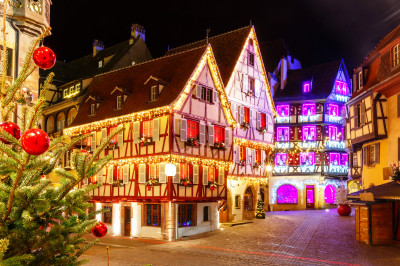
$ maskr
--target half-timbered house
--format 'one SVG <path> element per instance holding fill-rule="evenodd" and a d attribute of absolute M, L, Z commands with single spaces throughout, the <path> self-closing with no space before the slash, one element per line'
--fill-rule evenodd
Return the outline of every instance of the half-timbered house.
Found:
<path fill-rule="evenodd" d="M 275 111 L 267 76 L 255 31 L 254 26 L 248 26 L 243 28 L 212 37 L 167 51 L 172 54 L 210 43 L 213 48 L 232 113 L 240 126 L 233 130 L 234 163 L 229 170 L 228 185 L 229 189 L 227 207 L 221 209 L 221 221 L 236 221 L 254 218 L 258 198 L 263 201 L 268 209 L 268 197 L 266 165 L 267 158 L 273 146 L 273 120 Z"/>
<path fill-rule="evenodd" d="M 336 61 L 308 68 L 288 71 L 287 82 L 285 87 L 276 91 L 274 97 L 277 114 L 275 126 L 275 164 L 269 187 L 270 191 L 270 202 L 272 210 L 284 210 L 328 207 L 335 202 L 335 193 L 341 179 L 347 179 L 348 171 L 348 155 L 345 149 L 346 145 L 344 133 L 344 129 L 346 114 L 345 104 L 351 96 L 350 82 L 345 65 L 343 61 Z"/>
<path fill-rule="evenodd" d="M 110 234 L 143 237 L 161 238 L 170 240 L 185 236 L 218 229 L 219 220 L 219 207 L 227 198 L 227 175 L 233 156 L 233 128 L 238 125 L 232 114 L 211 45 L 205 45 L 200 47 L 94 77 L 86 96 L 71 127 L 64 130 L 66 135 L 91 134 L 85 144 L 88 150 L 93 149 L 105 141 L 112 130 L 122 123 L 125 128 L 113 138 L 101 156 L 112 155 L 114 159 L 91 180 L 87 180 L 81 185 L 86 186 L 89 182 L 103 184 L 91 193 L 96 209 L 107 208 L 110 211 L 96 217 L 107 224 Z M 175 163 L 177 170 L 175 176 L 166 176 L 165 166 L 169 162 Z"/>

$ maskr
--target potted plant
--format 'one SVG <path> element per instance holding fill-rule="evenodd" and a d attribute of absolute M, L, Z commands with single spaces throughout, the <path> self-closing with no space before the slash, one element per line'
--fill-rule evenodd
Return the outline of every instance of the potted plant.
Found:
<path fill-rule="evenodd" d="M 266 127 L 260 127 L 258 130 L 259 133 L 261 134 L 265 134 L 267 132 Z"/>
<path fill-rule="evenodd" d="M 199 143 L 197 139 L 193 138 L 187 138 L 186 144 L 187 146 L 198 147 L 199 145 Z"/>
<path fill-rule="evenodd" d="M 141 146 L 141 147 L 149 145 L 152 143 L 152 137 L 148 137 L 144 136 L 140 138 L 139 137 L 139 142 Z"/>
<path fill-rule="evenodd" d="M 218 142 L 214 143 L 214 148 L 216 148 L 216 149 L 225 151 L 227 149 L 224 142 Z"/>
<path fill-rule="evenodd" d="M 342 185 L 340 185 L 337 190 L 336 197 L 336 202 L 339 206 L 338 205 L 337 211 L 340 216 L 349 216 L 351 213 L 351 206 L 349 205 L 350 201 L 348 200 L 346 196 L 347 194 L 347 189 Z"/>
<path fill-rule="evenodd" d="M 150 190 L 153 185 L 154 187 L 154 185 L 159 183 L 159 180 L 154 178 L 149 178 L 151 179 L 147 180 L 146 185 L 147 189 Z"/>
<path fill-rule="evenodd" d="M 250 124 L 247 122 L 242 122 L 240 125 L 241 128 L 246 130 L 247 129 L 251 128 L 250 127 Z"/>
<path fill-rule="evenodd" d="M 218 187 L 218 184 L 214 181 L 210 181 L 208 182 L 208 186 L 212 192 L 213 191 Z"/>

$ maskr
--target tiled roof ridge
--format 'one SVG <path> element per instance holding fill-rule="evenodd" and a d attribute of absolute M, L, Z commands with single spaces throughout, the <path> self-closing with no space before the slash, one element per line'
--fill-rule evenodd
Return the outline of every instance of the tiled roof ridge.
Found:
<path fill-rule="evenodd" d="M 106 72 L 93 76 L 94 77 L 92 78 L 97 77 L 107 74 L 122 70 L 139 66 L 145 64 L 150 63 L 155 61 L 164 59 L 170 57 L 176 56 L 181 54 L 191 52 L 208 46 L 209 45 L 205 45 L 197 47 L 189 50 L 185 50 L 181 52 L 160 57 L 156 58 L 146 61 L 134 65 L 123 67 Z"/>
<path fill-rule="evenodd" d="M 254 27 L 252 26 L 245 26 L 237 29 L 222 33 L 223 34 L 216 35 L 212 37 L 209 37 L 209 40 L 212 39 L 220 37 L 226 35 L 231 34 L 233 33 L 244 29 Z M 207 39 L 200 39 L 202 40 L 195 41 L 191 43 L 186 44 L 179 46 L 173 48 L 166 52 L 172 52 L 170 53 L 174 54 L 173 52 L 174 50 L 178 50 L 188 46 L 190 46 L 194 44 L 199 43 L 206 40 Z"/>

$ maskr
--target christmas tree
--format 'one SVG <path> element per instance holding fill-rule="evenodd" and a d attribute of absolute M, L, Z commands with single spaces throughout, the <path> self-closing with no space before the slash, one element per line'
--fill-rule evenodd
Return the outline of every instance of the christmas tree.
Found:
<path fill-rule="evenodd" d="M 63 136 L 53 140 L 49 139 L 46 133 L 37 127 L 38 122 L 46 105 L 45 96 L 54 74 L 50 74 L 42 86 L 41 95 L 37 101 L 27 104 L 28 95 L 22 88 L 23 81 L 33 72 L 35 67 L 49 68 L 55 63 L 55 57 L 50 49 L 43 47 L 38 47 L 40 42 L 48 33 L 48 28 L 32 45 L 25 57 L 24 63 L 18 76 L 11 84 L 6 85 L 5 74 L 2 75 L 0 97 L 0 121 L 4 121 L 0 125 L 0 265 L 78 265 L 85 261 L 78 261 L 79 256 L 96 242 L 94 241 L 85 245 L 83 235 L 91 230 L 98 223 L 94 218 L 99 211 L 87 214 L 86 210 L 90 207 L 88 192 L 98 185 L 90 185 L 84 188 L 78 188 L 84 179 L 92 177 L 106 165 L 111 158 L 107 156 L 101 159 L 97 160 L 99 154 L 114 135 L 121 131 L 122 126 L 110 134 L 108 140 L 101 145 L 91 154 L 74 148 L 85 136 L 69 139 Z M 74 170 L 69 172 L 64 169 L 57 167 L 57 163 L 66 152 L 71 150 L 71 165 Z M 49 179 L 43 178 L 51 172 L 61 177 L 61 186 L 55 187 Z M 5 1 L 3 12 L 2 41 L 6 44 L 5 23 L 7 1 Z M 7 49 L 2 49 L 2 73 L 6 73 L 7 57 Z M 15 124 L 10 119 L 18 114 L 19 125 Z M 17 104 L 25 103 L 22 107 L 20 112 L 16 113 Z"/>
<path fill-rule="evenodd" d="M 261 196 L 258 196 L 257 205 L 256 213 L 255 217 L 258 219 L 265 219 L 265 216 L 264 203 L 261 198 Z"/>

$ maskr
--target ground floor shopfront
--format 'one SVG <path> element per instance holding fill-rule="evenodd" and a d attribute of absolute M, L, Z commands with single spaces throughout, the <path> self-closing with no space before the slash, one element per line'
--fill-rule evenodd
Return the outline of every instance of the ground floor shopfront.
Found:
<path fill-rule="evenodd" d="M 200 233 L 217 230 L 219 225 L 219 219 L 218 202 L 197 202 L 193 203 L 187 202 L 183 203 L 179 202 L 121 202 L 117 203 L 95 202 L 93 209 L 88 211 L 105 209 L 108 211 L 96 215 L 96 219 L 106 224 L 108 231 L 107 235 L 138 237 L 172 240 Z"/>
<path fill-rule="evenodd" d="M 337 179 L 327 179 L 320 175 L 301 175 L 297 176 L 271 176 L 269 183 L 269 195 L 270 211 L 297 210 L 331 208 L 337 207 L 335 204 L 336 200 L 336 194 L 337 190 L 340 185 L 344 186 L 346 184 L 341 184 L 341 181 Z"/>

